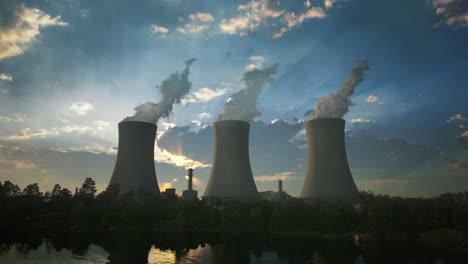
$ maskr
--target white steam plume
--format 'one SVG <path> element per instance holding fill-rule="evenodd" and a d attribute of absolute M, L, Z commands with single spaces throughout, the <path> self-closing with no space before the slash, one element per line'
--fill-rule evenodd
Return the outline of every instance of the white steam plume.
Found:
<path fill-rule="evenodd" d="M 322 118 L 341 118 L 349 111 L 349 107 L 351 104 L 349 97 L 353 94 L 355 89 L 360 82 L 364 79 L 364 71 L 368 70 L 369 68 L 368 62 L 365 60 L 357 60 L 354 67 L 351 71 L 347 81 L 343 85 L 343 86 L 334 93 L 321 98 L 318 100 L 315 111 L 311 113 L 310 117 L 311 119 Z"/>
<path fill-rule="evenodd" d="M 197 59 L 193 58 L 184 62 L 186 66 L 182 73 L 176 72 L 172 74 L 158 86 L 162 97 L 159 103 L 146 102 L 134 108 L 136 112 L 133 116 L 126 117 L 123 121 L 138 121 L 152 123 L 157 123 L 161 117 L 168 117 L 172 110 L 174 102 L 178 104 L 185 95 L 187 95 L 191 88 L 191 83 L 188 79 L 190 65 Z"/>
<path fill-rule="evenodd" d="M 262 70 L 256 69 L 246 71 L 243 75 L 242 81 L 244 81 L 246 87 L 230 97 L 224 106 L 224 113 L 218 115 L 218 120 L 239 120 L 249 122 L 253 121 L 253 119 L 261 114 L 257 107 L 256 101 L 264 86 L 273 79 L 270 77 L 277 72 L 278 63 Z"/>

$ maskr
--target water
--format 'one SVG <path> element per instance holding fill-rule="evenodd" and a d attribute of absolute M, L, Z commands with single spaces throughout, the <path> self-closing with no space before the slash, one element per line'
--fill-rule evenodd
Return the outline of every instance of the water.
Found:
<path fill-rule="evenodd" d="M 267 264 L 297 264 L 301 263 L 322 264 L 347 263 L 359 264 L 380 263 L 423 263 L 427 264 L 466 263 L 462 260 L 452 259 L 444 259 L 428 252 L 417 252 L 393 251 L 388 248 L 388 252 L 372 251 L 363 251 L 351 242 L 326 242 L 290 239 L 262 241 L 239 239 L 231 239 L 207 243 L 197 243 L 187 246 L 184 241 L 175 240 L 168 243 L 151 243 L 139 241 L 128 241 L 115 239 L 93 243 L 85 240 L 63 240 L 41 239 L 31 241 L 0 243 L 0 263 L 5 264 L 13 263 L 18 264 L 61 263 L 81 264 L 88 263 L 155 263 L 168 263 L 172 264 L 185 263 L 211 263 L 234 264 L 250 263 Z"/>

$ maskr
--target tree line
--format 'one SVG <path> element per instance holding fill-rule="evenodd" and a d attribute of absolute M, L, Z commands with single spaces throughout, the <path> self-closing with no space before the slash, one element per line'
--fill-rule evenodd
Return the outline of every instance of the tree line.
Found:
<path fill-rule="evenodd" d="M 9 181 L 0 182 L 0 225 L 7 226 L 13 230 L 27 227 L 48 228 L 62 228 L 73 231 L 82 230 L 100 231 L 105 233 L 148 234 L 162 232 L 206 231 L 223 232 L 266 232 L 300 234 L 345 234 L 356 233 L 371 234 L 375 237 L 387 240 L 396 235 L 401 235 L 409 239 L 418 237 L 425 232 L 446 228 L 468 233 L 468 192 L 442 194 L 431 198 L 406 198 L 383 195 L 376 195 L 371 192 L 362 192 L 358 199 L 350 201 L 327 199 L 308 201 L 293 199 L 278 201 L 259 200 L 250 202 L 228 201 L 207 202 L 198 200 L 192 201 L 184 201 L 178 197 L 162 195 L 135 195 L 131 193 L 124 195 L 118 195 L 118 190 L 112 187 L 98 194 L 93 178 L 86 178 L 81 187 L 73 192 L 56 184 L 52 190 L 42 193 L 37 183 L 28 184 L 22 191 L 16 184 Z"/>

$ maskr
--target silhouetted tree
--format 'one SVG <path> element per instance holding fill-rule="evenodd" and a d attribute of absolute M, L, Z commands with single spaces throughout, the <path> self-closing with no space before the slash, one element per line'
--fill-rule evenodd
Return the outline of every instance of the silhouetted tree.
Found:
<path fill-rule="evenodd" d="M 82 197 L 87 198 L 93 198 L 95 197 L 96 189 L 95 182 L 92 178 L 88 177 L 87 177 L 82 185 L 82 186 L 79 191 L 79 195 Z"/>
<path fill-rule="evenodd" d="M 58 197 L 60 194 L 62 189 L 60 185 L 59 184 L 55 184 L 53 190 L 51 191 L 51 195 L 52 199 L 54 197 Z"/>
<path fill-rule="evenodd" d="M 63 188 L 59 193 L 59 198 L 63 200 L 66 199 L 68 200 L 72 198 L 72 194 L 70 190 L 66 188 Z"/>
<path fill-rule="evenodd" d="M 3 190 L 6 196 L 9 197 L 17 196 L 21 195 L 21 190 L 18 185 L 14 184 L 8 180 L 4 182 L 3 186 Z"/>
<path fill-rule="evenodd" d="M 23 195 L 28 196 L 34 197 L 38 197 L 42 196 L 42 192 L 41 194 L 38 184 L 39 183 L 34 183 L 26 186 L 23 191 Z"/>

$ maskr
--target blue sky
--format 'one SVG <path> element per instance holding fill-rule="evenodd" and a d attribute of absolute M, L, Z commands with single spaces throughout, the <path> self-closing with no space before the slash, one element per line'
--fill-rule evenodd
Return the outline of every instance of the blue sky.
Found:
<path fill-rule="evenodd" d="M 441 193 L 468 190 L 468 83 L 468 5 L 466 0 L 407 0 L 385 1 L 364 0 L 266 1 L 191 1 L 183 0 L 139 1 L 109 0 L 101 1 L 81 0 L 17 1 L 8 0 L 0 2 L 0 180 L 11 180 L 23 187 L 28 183 L 38 182 L 44 191 L 52 188 L 54 182 L 73 189 L 87 177 L 95 178 L 101 191 L 107 185 L 114 165 L 117 142 L 117 122 L 132 114 L 135 106 L 146 101 L 158 102 L 160 96 L 156 87 L 172 73 L 183 70 L 185 60 L 196 57 L 189 76 L 193 88 L 168 118 L 159 120 L 156 154 L 156 170 L 161 187 L 173 186 L 180 191 L 185 188 L 185 167 L 196 166 L 197 190 L 203 191 L 209 175 L 213 143 L 211 127 L 229 96 L 245 87 L 241 79 L 245 71 L 265 68 L 278 63 L 277 72 L 258 98 L 257 105 L 262 113 L 251 125 L 251 163 L 259 190 L 276 189 L 276 181 L 283 178 L 285 190 L 295 196 L 299 193 L 305 171 L 305 145 L 302 120 L 309 119 L 304 114 L 315 107 L 317 99 L 333 92 L 344 83 L 356 59 L 368 59 L 370 68 L 351 98 L 353 105 L 345 116 L 347 151 L 352 172 L 359 189 L 404 196 L 429 196 Z"/>

